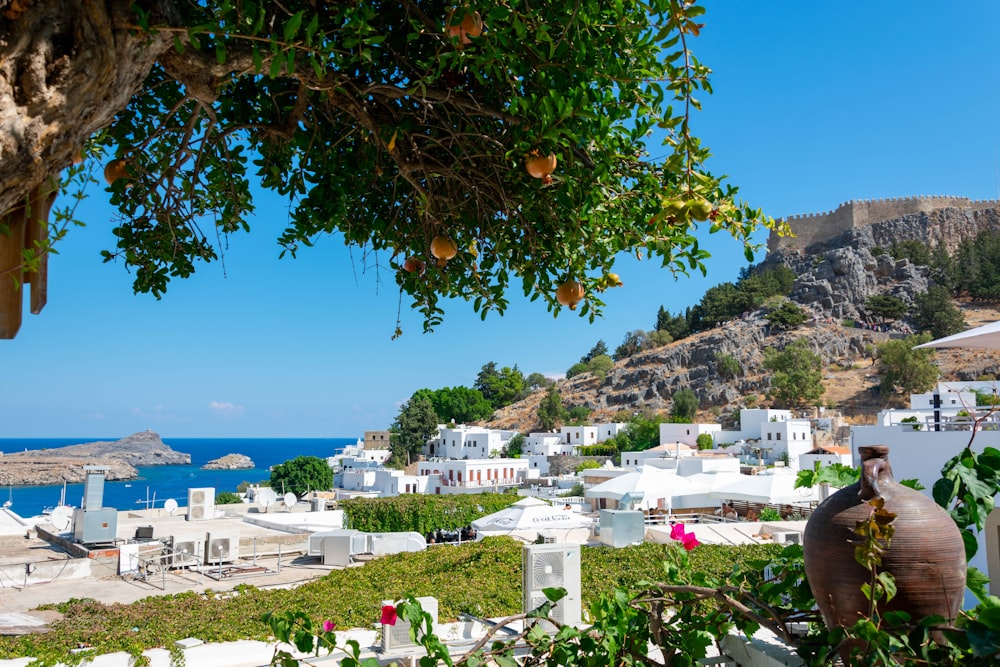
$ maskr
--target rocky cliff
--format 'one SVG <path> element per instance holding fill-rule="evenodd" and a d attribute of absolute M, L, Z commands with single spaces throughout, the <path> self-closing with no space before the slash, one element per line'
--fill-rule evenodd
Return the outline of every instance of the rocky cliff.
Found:
<path fill-rule="evenodd" d="M 137 467 L 190 464 L 191 455 L 175 451 L 163 442 L 158 434 L 146 430 L 116 441 L 105 441 L 86 443 L 57 448 L 8 453 L 0 457 L 0 485 L 39 485 L 84 482 L 85 478 L 84 466 L 91 465 L 107 467 L 106 479 L 111 481 L 136 479 L 138 475 Z"/>
<path fill-rule="evenodd" d="M 620 360 L 603 380 L 586 373 L 558 383 L 565 407 L 584 405 L 593 410 L 592 419 L 609 419 L 642 410 L 668 413 L 674 392 L 690 387 L 700 399 L 702 409 L 724 417 L 726 412 L 761 403 L 771 383 L 762 366 L 764 348 L 781 348 L 802 337 L 823 360 L 826 391 L 822 401 L 835 404 L 852 417 L 870 416 L 889 402 L 875 390 L 879 380 L 870 355 L 871 348 L 895 335 L 844 324 L 871 320 L 864 303 L 873 295 L 893 295 L 908 303 L 933 284 L 927 267 L 895 259 L 885 252 L 895 242 L 914 239 L 933 247 L 942 242 L 952 253 L 960 242 L 985 229 L 1000 230 L 1000 209 L 970 210 L 947 208 L 941 210 L 912 214 L 854 229 L 832 239 L 803 248 L 781 248 L 769 254 L 763 266 L 787 265 L 797 276 L 789 298 L 809 313 L 810 320 L 791 331 L 773 330 L 765 318 L 766 310 L 753 311 L 736 320 L 667 345 Z M 942 350 L 935 355 L 944 379 L 965 380 L 1000 375 L 1000 355 L 988 351 Z M 536 412 L 543 390 L 496 413 L 488 425 L 500 428 L 537 429 Z M 1000 319 L 1000 312 L 989 304 L 960 303 L 970 327 Z M 716 354 L 730 355 L 739 362 L 742 372 L 734 379 L 719 373 Z"/>

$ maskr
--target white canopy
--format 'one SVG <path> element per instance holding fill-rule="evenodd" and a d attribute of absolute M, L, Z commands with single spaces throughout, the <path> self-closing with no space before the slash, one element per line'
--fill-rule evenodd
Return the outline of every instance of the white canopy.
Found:
<path fill-rule="evenodd" d="M 553 506 L 547 502 L 533 497 L 527 497 L 500 511 L 473 521 L 471 525 L 481 537 L 503 534 L 533 540 L 539 531 L 564 531 L 576 529 L 584 529 L 588 536 L 593 521 L 573 511 Z"/>
<path fill-rule="evenodd" d="M 998 321 L 949 336 L 918 345 L 913 349 L 926 348 L 969 348 L 1000 349 L 1000 321 Z"/>
<path fill-rule="evenodd" d="M 816 487 L 794 489 L 796 474 L 791 471 L 772 470 L 761 474 L 732 476 L 714 486 L 709 496 L 716 499 L 778 504 L 806 503 L 819 500 L 819 495 Z"/>
<path fill-rule="evenodd" d="M 609 499 L 620 500 L 627 495 L 634 500 L 642 497 L 635 505 L 641 509 L 656 508 L 662 499 L 669 505 L 674 498 L 707 493 L 712 487 L 708 479 L 700 475 L 698 480 L 679 475 L 674 470 L 645 466 L 642 470 L 625 474 L 594 486 L 585 492 L 585 498 Z"/>

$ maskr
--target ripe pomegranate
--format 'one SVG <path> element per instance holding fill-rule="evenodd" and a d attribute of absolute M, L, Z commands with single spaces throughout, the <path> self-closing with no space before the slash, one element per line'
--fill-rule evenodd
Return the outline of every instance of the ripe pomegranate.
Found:
<path fill-rule="evenodd" d="M 446 20 L 446 29 L 447 35 L 461 46 L 471 44 L 474 37 L 479 37 L 482 33 L 483 25 L 481 15 L 476 11 L 465 8 L 456 8 L 451 11 Z"/>
<path fill-rule="evenodd" d="M 408 272 L 423 271 L 424 267 L 424 263 L 420 260 L 415 257 L 410 257 L 406 258 L 403 265 L 403 269 Z"/>
<path fill-rule="evenodd" d="M 114 159 L 105 166 L 104 173 L 105 178 L 108 184 L 111 185 L 116 181 L 123 178 L 129 178 L 128 167 L 127 161 L 123 159 Z"/>
<path fill-rule="evenodd" d="M 557 159 L 556 155 L 551 153 L 547 156 L 541 156 L 536 153 L 528 157 L 525 162 L 525 167 L 531 177 L 542 179 L 546 179 L 555 171 L 557 164 Z"/>
<path fill-rule="evenodd" d="M 582 285 L 578 282 L 574 280 L 567 280 L 558 286 L 556 293 L 556 300 L 562 305 L 566 306 L 571 310 L 575 310 L 577 305 L 584 297 L 584 290 Z"/>
<path fill-rule="evenodd" d="M 450 238 L 446 236 L 438 235 L 432 240 L 430 249 L 433 256 L 438 259 L 443 261 L 447 261 L 455 257 L 458 251 L 456 243 Z"/>

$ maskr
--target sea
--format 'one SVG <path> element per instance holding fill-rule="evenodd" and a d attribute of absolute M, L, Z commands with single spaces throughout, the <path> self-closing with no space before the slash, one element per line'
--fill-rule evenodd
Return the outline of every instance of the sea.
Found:
<path fill-rule="evenodd" d="M 269 480 L 270 467 L 301 456 L 331 457 L 341 452 L 346 446 L 355 444 L 358 438 L 168 438 L 163 441 L 176 451 L 191 454 L 191 464 L 144 467 L 138 468 L 139 478 L 131 481 L 105 481 L 102 506 L 123 511 L 132 509 L 161 508 L 168 498 L 172 498 L 181 506 L 187 506 L 188 488 L 213 487 L 217 491 L 236 491 L 241 482 L 255 483 Z M 10 509 L 23 517 L 35 516 L 60 503 L 63 495 L 64 485 L 0 487 L 0 504 L 10 501 Z M 53 448 L 98 441 L 116 441 L 120 437 L 77 439 L 70 438 L 0 439 L 0 453 Z M 242 454 L 251 458 L 256 468 L 242 470 L 201 470 L 203 464 L 227 454 Z M 84 491 L 84 483 L 65 485 L 65 503 L 74 507 L 81 507 Z"/>

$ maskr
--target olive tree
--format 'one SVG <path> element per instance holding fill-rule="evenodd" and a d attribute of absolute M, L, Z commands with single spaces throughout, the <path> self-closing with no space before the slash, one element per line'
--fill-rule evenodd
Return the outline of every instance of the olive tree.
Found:
<path fill-rule="evenodd" d="M 504 312 L 511 280 L 518 278 L 525 294 L 557 312 L 565 305 L 591 318 L 601 310 L 601 291 L 621 285 L 611 268 L 622 250 L 656 255 L 673 271 L 704 270 L 705 253 L 694 234 L 700 229 L 729 234 L 752 256 L 751 232 L 774 223 L 736 198 L 736 190 L 703 168 L 709 150 L 693 132 L 692 114 L 709 88 L 709 69 L 692 55 L 691 44 L 702 28 L 703 7 L 678 0 L 644 2 L 496 3 L 475 7 L 443 1 L 317 3 L 312 0 L 183 2 L 179 0 L 53 0 L 0 5 L 0 205 L 4 270 L 15 278 L 0 296 L 0 336 L 13 338 L 19 325 L 22 282 L 40 288 L 31 310 L 44 306 L 45 257 L 71 224 L 73 197 L 59 197 L 54 214 L 48 214 L 56 189 L 75 186 L 82 170 L 105 163 L 117 245 L 105 251 L 105 261 L 118 260 L 132 276 L 134 289 L 161 297 L 171 282 L 220 257 L 229 237 L 255 227 L 255 197 L 264 189 L 287 199 L 287 226 L 276 235 L 283 254 L 326 241 L 360 247 L 369 266 L 387 270 L 430 329 L 443 319 L 442 301 L 459 296 L 481 313 Z"/>

